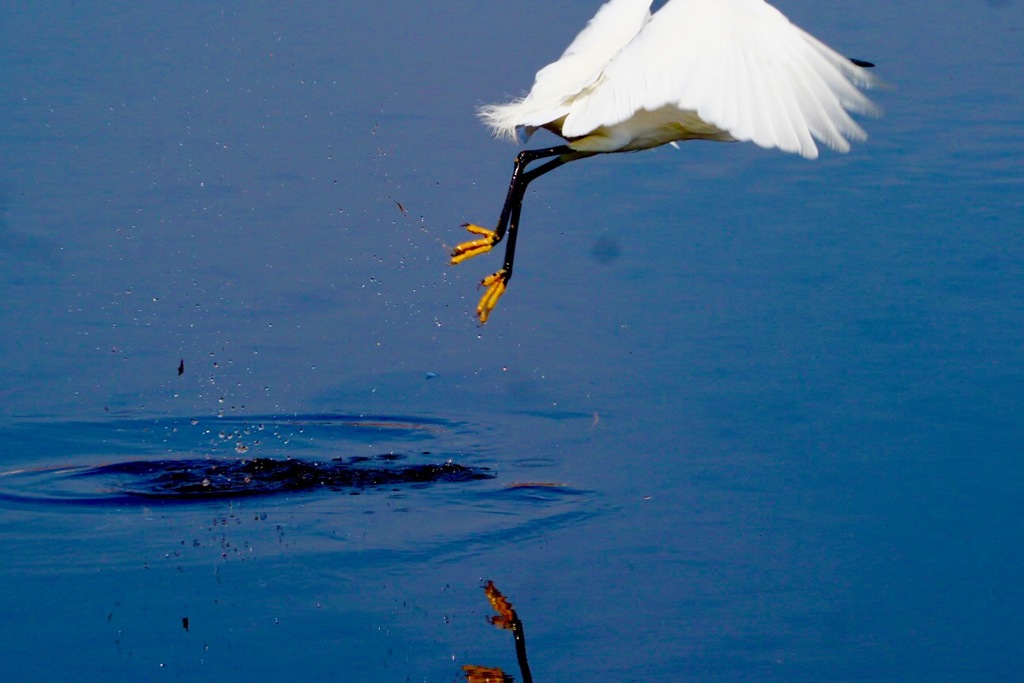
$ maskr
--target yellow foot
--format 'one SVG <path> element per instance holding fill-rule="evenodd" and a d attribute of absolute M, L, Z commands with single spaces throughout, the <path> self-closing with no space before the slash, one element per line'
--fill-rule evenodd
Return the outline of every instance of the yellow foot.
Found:
<path fill-rule="evenodd" d="M 508 272 L 504 269 L 502 269 L 488 276 L 481 281 L 480 285 L 487 288 L 477 307 L 477 315 L 482 325 L 486 323 L 491 312 L 506 289 L 506 285 L 508 278 Z"/>
<path fill-rule="evenodd" d="M 454 248 L 451 253 L 451 264 L 454 265 L 474 256 L 490 251 L 493 246 L 498 242 L 497 234 L 492 230 L 473 224 L 466 223 L 462 226 L 472 234 L 481 235 L 481 238 L 461 243 Z"/>

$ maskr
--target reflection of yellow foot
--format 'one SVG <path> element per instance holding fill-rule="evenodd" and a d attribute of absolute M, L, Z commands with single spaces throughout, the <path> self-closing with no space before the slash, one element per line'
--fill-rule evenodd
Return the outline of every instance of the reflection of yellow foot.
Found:
<path fill-rule="evenodd" d="M 494 244 L 498 242 L 497 234 L 492 230 L 473 224 L 466 223 L 462 226 L 472 234 L 481 235 L 480 239 L 473 240 L 461 243 L 454 248 L 451 253 L 451 264 L 454 265 L 474 256 L 490 251 Z"/>
<path fill-rule="evenodd" d="M 477 314 L 481 324 L 486 323 L 491 312 L 506 289 L 506 285 L 508 278 L 508 272 L 504 269 L 502 269 L 488 276 L 481 281 L 480 285 L 487 288 L 477 307 Z"/>

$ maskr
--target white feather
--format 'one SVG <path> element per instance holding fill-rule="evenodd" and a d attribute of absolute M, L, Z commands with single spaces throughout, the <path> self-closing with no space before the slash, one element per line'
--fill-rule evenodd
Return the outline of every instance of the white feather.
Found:
<path fill-rule="evenodd" d="M 687 139 L 744 140 L 813 158 L 818 155 L 815 139 L 841 152 L 849 151 L 849 141 L 866 139 L 866 134 L 847 112 L 874 114 L 877 109 L 859 89 L 875 83 L 871 74 L 795 26 L 776 9 L 762 0 L 671 0 L 651 16 L 649 0 L 611 0 L 603 6 L 557 61 L 541 69 L 529 94 L 508 104 L 483 106 L 480 115 L 498 137 L 514 138 L 517 129 L 547 128 L 567 139 L 571 148 L 591 152 L 631 151 Z"/>
<path fill-rule="evenodd" d="M 607 64 L 625 45 L 637 35 L 641 28 L 650 18 L 649 7 L 651 3 L 632 0 L 610 0 L 601 7 L 597 13 L 557 60 L 540 70 L 536 75 L 533 87 L 528 95 L 507 104 L 489 105 L 479 108 L 480 117 L 493 129 L 495 136 L 515 140 L 517 128 L 538 128 L 563 115 L 558 113 L 564 106 L 566 101 L 593 84 Z"/>

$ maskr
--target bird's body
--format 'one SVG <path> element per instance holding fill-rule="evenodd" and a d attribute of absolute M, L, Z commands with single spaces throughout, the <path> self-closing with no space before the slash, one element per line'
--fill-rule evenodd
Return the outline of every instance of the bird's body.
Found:
<path fill-rule="evenodd" d="M 462 244 L 453 251 L 453 263 L 487 251 L 510 231 L 505 268 L 483 281 L 489 287 L 477 311 L 484 322 L 511 275 L 515 231 L 526 186 L 533 179 L 569 161 L 600 153 L 636 151 L 687 140 L 751 141 L 763 147 L 798 153 L 811 160 L 819 155 L 815 139 L 841 152 L 849 151 L 849 140 L 865 140 L 866 134 L 847 112 L 874 114 L 877 109 L 858 88 L 870 87 L 875 79 L 861 65 L 837 53 L 791 23 L 782 13 L 762 0 L 670 0 L 652 15 L 651 0 L 608 0 L 557 61 L 540 70 L 528 95 L 508 103 L 481 107 L 479 114 L 497 137 L 517 139 L 518 131 L 544 128 L 567 140 L 564 146 L 520 154 L 497 229 L 467 226 L 483 238 Z M 526 164 L 546 157 L 557 157 L 528 172 Z"/>

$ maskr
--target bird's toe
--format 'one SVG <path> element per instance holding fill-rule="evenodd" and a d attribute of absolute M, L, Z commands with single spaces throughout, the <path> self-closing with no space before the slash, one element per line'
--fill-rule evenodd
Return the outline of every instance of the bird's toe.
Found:
<path fill-rule="evenodd" d="M 461 243 L 452 249 L 450 263 L 454 265 L 477 255 L 488 252 L 499 240 L 496 232 L 487 228 L 477 225 L 468 223 L 463 225 L 466 230 L 473 234 L 482 236 L 480 238 Z"/>
<path fill-rule="evenodd" d="M 485 292 L 481 298 L 476 311 L 481 324 L 486 323 L 491 313 L 502 295 L 505 291 L 509 275 L 507 269 L 502 269 L 484 278 L 479 285 L 487 288 Z"/>

